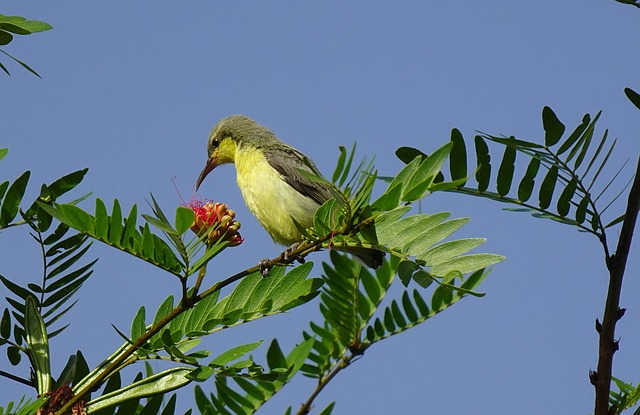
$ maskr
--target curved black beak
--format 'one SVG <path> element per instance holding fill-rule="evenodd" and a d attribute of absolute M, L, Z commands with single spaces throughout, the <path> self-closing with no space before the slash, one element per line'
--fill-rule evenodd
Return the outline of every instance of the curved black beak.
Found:
<path fill-rule="evenodd" d="M 200 174 L 196 184 L 196 191 L 198 190 L 201 184 L 209 173 L 218 165 L 217 161 L 215 157 L 211 157 L 213 158 L 208 159 L 206 164 Z"/>

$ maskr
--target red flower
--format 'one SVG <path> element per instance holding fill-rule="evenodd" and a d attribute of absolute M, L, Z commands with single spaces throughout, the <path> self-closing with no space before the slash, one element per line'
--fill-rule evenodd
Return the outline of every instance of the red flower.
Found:
<path fill-rule="evenodd" d="M 234 220 L 235 216 L 235 211 L 228 209 L 227 205 L 223 203 L 215 203 L 211 201 L 191 200 L 188 206 L 194 211 L 195 217 L 194 222 L 190 229 L 199 236 L 203 236 L 208 233 L 207 243 L 212 244 L 221 239 L 228 241 L 230 246 L 236 246 L 242 243 L 243 239 L 238 231 L 240 227 L 240 223 Z"/>

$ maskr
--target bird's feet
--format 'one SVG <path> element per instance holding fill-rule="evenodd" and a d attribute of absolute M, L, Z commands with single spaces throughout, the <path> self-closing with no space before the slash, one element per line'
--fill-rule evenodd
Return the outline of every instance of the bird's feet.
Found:
<path fill-rule="evenodd" d="M 259 270 L 262 276 L 263 277 L 267 277 L 271 271 L 271 267 L 269 266 L 269 262 L 270 262 L 269 258 L 263 258 L 258 264 Z"/>
<path fill-rule="evenodd" d="M 291 246 L 286 249 L 281 253 L 281 257 L 283 261 L 288 262 L 289 262 L 292 253 L 300 246 L 300 242 L 296 242 Z M 305 262 L 304 258 L 299 256 L 298 255 L 295 259 L 301 264 Z"/>

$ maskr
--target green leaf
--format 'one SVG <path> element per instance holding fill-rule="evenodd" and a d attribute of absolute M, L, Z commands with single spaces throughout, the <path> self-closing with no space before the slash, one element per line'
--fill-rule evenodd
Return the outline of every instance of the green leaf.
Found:
<path fill-rule="evenodd" d="M 399 328 L 403 328 L 401 329 L 407 328 L 408 323 L 401 311 L 399 306 L 396 300 L 393 300 L 390 307 L 391 313 L 395 322 Z"/>
<path fill-rule="evenodd" d="M 341 223 L 340 212 L 341 207 L 339 202 L 334 199 L 330 199 L 318 208 L 314 216 L 314 223 L 313 225 L 316 232 L 321 235 L 324 234 L 331 233 L 336 226 Z"/>
<path fill-rule="evenodd" d="M 0 280 L 5 286 L 8 289 L 17 296 L 23 299 L 24 299 L 28 298 L 31 294 L 28 290 L 14 283 L 10 280 L 1 275 L 0 276 Z"/>
<path fill-rule="evenodd" d="M 52 183 L 47 186 L 52 198 L 54 201 L 59 197 L 64 194 L 73 189 L 82 181 L 89 169 L 85 168 L 86 169 L 79 170 L 66 175 L 58 179 Z"/>
<path fill-rule="evenodd" d="M 558 200 L 557 205 L 557 210 L 559 215 L 563 217 L 566 216 L 569 212 L 571 204 L 571 200 L 575 193 L 577 186 L 577 178 L 572 178 L 563 190 Z"/>
<path fill-rule="evenodd" d="M 410 201 L 416 200 L 422 197 L 424 192 L 434 181 L 441 170 L 443 164 L 449 156 L 453 145 L 452 141 L 439 148 L 421 163 L 412 176 L 403 187 L 406 190 L 401 200 Z"/>
<path fill-rule="evenodd" d="M 227 364 L 240 358 L 254 350 L 264 342 L 262 340 L 260 341 L 248 344 L 237 346 L 221 354 L 211 361 L 211 364 L 219 365 L 222 366 Z"/>
<path fill-rule="evenodd" d="M 153 325 L 157 324 L 161 321 L 172 311 L 174 307 L 173 302 L 174 304 L 174 297 L 171 295 L 165 299 L 158 308 L 155 316 L 153 321 Z"/>
<path fill-rule="evenodd" d="M 627 215 L 623 214 L 622 215 L 618 217 L 603 227 L 608 228 L 609 228 L 619 223 L 622 223 Z"/>
<path fill-rule="evenodd" d="M 189 230 L 193 223 L 195 218 L 195 214 L 193 210 L 182 206 L 178 206 L 176 210 L 175 225 L 175 229 L 177 233 L 181 235 L 185 233 Z"/>
<path fill-rule="evenodd" d="M 279 368 L 285 369 L 289 366 L 287 362 L 286 358 L 281 349 L 276 339 L 274 339 L 271 343 L 267 352 L 267 362 L 270 369 L 273 370 Z"/>
<path fill-rule="evenodd" d="M 343 186 L 350 173 L 352 162 L 355 154 L 356 148 L 356 143 L 355 141 L 353 146 L 346 164 L 343 170 L 343 172 L 338 183 L 338 186 L 341 187 Z"/>
<path fill-rule="evenodd" d="M 639 94 L 635 91 L 629 88 L 625 88 L 624 90 L 625 94 L 630 101 L 634 105 L 639 109 L 640 109 L 640 94 Z"/>
<path fill-rule="evenodd" d="M 19 348 L 14 346 L 9 346 L 7 349 L 7 356 L 9 361 L 13 366 L 17 366 L 20 362 L 22 357 Z"/>
<path fill-rule="evenodd" d="M 565 130 L 565 126 L 559 120 L 556 115 L 550 107 L 544 106 L 542 113 L 543 127 L 545 131 L 545 146 L 550 147 L 558 143 L 562 136 Z"/>
<path fill-rule="evenodd" d="M 6 30 L 10 30 L 5 27 L 13 27 L 18 29 L 14 33 L 18 34 L 27 35 L 33 33 L 40 32 L 52 29 L 52 26 L 47 23 L 41 21 L 33 20 L 28 20 L 23 17 L 19 16 L 10 16 L 0 15 L 0 28 Z"/>
<path fill-rule="evenodd" d="M 591 159 L 587 167 L 582 175 L 582 177 L 586 177 L 603 149 L 607 139 L 608 135 L 608 130 L 605 130 L 603 136 L 600 141 L 598 146 Z M 614 139 L 614 143 L 615 145 L 615 141 Z"/>
<path fill-rule="evenodd" d="M 96 198 L 95 219 L 95 236 L 99 239 L 104 240 L 108 240 L 109 223 L 109 219 L 105 204 L 100 198 Z"/>
<path fill-rule="evenodd" d="M 550 206 L 558 175 L 558 165 L 553 165 L 546 174 L 539 191 L 539 205 L 541 209 L 545 210 Z"/>
<path fill-rule="evenodd" d="M 27 70 L 40 78 L 40 75 L 34 70 L 30 67 L 24 62 L 11 55 L 5 51 L 0 49 L 0 53 L 2 53 L 10 58 Z M 3 65 L 2 67 L 8 75 L 9 73 Z"/>
<path fill-rule="evenodd" d="M 482 192 L 486 191 L 489 185 L 491 173 L 490 155 L 488 147 L 485 140 L 480 135 L 476 135 L 474 140 L 475 144 L 477 163 L 477 169 L 475 177 L 478 184 L 478 191 Z"/>
<path fill-rule="evenodd" d="M 415 323 L 419 321 L 420 317 L 417 311 L 413 305 L 411 301 L 409 296 L 408 291 L 404 291 L 402 295 L 402 302 L 403 308 L 407 317 L 411 323 Z"/>
<path fill-rule="evenodd" d="M 144 306 L 141 306 L 138 311 L 132 322 L 131 331 L 131 341 L 135 341 L 143 335 L 146 331 L 146 325 L 145 321 L 146 317 L 146 311 Z"/>
<path fill-rule="evenodd" d="M 522 202 L 526 202 L 531 197 L 535 183 L 535 178 L 539 170 L 540 164 L 540 159 L 533 157 L 535 158 L 531 158 L 524 176 L 521 181 L 518 188 L 518 199 Z"/>
<path fill-rule="evenodd" d="M 488 267 L 504 260 L 504 256 L 493 254 L 471 254 L 452 259 L 433 266 L 430 269 L 431 275 L 444 276 L 453 271 L 457 271 L 464 274 Z"/>
<path fill-rule="evenodd" d="M 66 384 L 71 384 L 73 381 L 75 376 L 76 370 L 77 361 L 78 361 L 77 355 L 73 355 L 69 356 L 68 360 L 61 373 L 61 374 L 56 381 L 54 388 L 58 388 Z"/>
<path fill-rule="evenodd" d="M 12 221 L 16 216 L 19 210 L 19 206 L 25 192 L 30 175 L 30 171 L 26 171 L 14 181 L 8 189 L 5 196 L 0 209 L 0 228 L 4 227 Z"/>
<path fill-rule="evenodd" d="M 8 153 L 8 148 L 0 148 L 0 160 L 2 160 Z M 0 197 L 1 199 L 1 195 Z"/>
<path fill-rule="evenodd" d="M 111 217 L 110 221 L 109 242 L 115 246 L 119 247 L 123 230 L 123 219 L 121 207 L 118 199 L 114 199 L 113 204 Z"/>
<path fill-rule="evenodd" d="M 166 393 L 184 386 L 192 381 L 186 376 L 194 369 L 187 367 L 174 367 L 137 381 L 128 386 L 103 395 L 88 402 L 87 407 L 88 412 L 94 413 L 100 410 L 132 400 L 144 398 L 162 393 Z"/>
<path fill-rule="evenodd" d="M 453 299 L 453 296 L 450 288 L 441 285 L 436 288 L 433 294 L 431 302 L 431 307 L 434 312 L 439 312 L 446 308 L 450 304 Z"/>
<path fill-rule="evenodd" d="M 72 205 L 65 204 L 58 206 L 63 215 L 66 220 L 64 223 L 73 228 L 79 231 L 91 234 L 95 233 L 94 232 L 94 221 L 92 216 L 80 208 Z"/>
<path fill-rule="evenodd" d="M 347 153 L 346 149 L 344 146 L 340 146 L 339 149 L 340 153 L 337 164 L 332 176 L 332 183 L 336 184 L 336 182 L 340 176 L 342 174 Z"/>
<path fill-rule="evenodd" d="M 136 234 L 137 206 L 133 204 L 128 216 L 125 220 L 124 225 L 123 232 L 120 238 L 118 245 L 126 249 L 129 249 L 133 247 L 133 239 Z"/>
<path fill-rule="evenodd" d="M 1 30 L 0 31 L 0 46 L 3 46 L 9 44 L 13 39 L 13 35 L 8 32 Z M 2 68 L 8 75 L 9 73 L 7 70 L 3 65 Z"/>
<path fill-rule="evenodd" d="M 31 362 L 34 373 L 36 389 L 40 395 L 44 395 L 52 389 L 51 378 L 49 347 L 45 324 L 38 310 L 38 306 L 36 300 L 33 296 L 27 296 L 25 306 L 25 317 L 24 324 L 26 339 L 27 353 Z"/>
<path fill-rule="evenodd" d="M 585 114 L 582 120 L 582 122 L 563 143 L 557 151 L 558 156 L 562 154 L 571 148 L 576 141 L 580 138 L 589 125 L 591 121 L 590 114 Z"/>
<path fill-rule="evenodd" d="M 584 196 L 578 205 L 575 215 L 575 219 L 578 224 L 582 224 L 585 220 L 586 219 L 586 215 L 590 200 L 590 196 Z"/>
<path fill-rule="evenodd" d="M 592 140 L 596 122 L 600 115 L 600 113 L 598 113 L 591 124 L 588 127 L 576 145 L 571 151 L 566 160 L 566 163 L 573 158 L 576 153 L 577 155 L 576 159 L 574 163 L 574 170 L 578 169 L 582 163 L 590 146 Z"/>
<path fill-rule="evenodd" d="M 153 226 L 164 232 L 168 233 L 166 234 L 178 235 L 178 232 L 172 228 L 170 224 L 148 215 L 142 214 L 142 217 Z"/>
<path fill-rule="evenodd" d="M 425 158 L 428 156 L 419 150 L 411 147 L 399 147 L 395 153 L 400 160 L 406 164 L 408 164 L 412 161 L 417 158 Z"/>
<path fill-rule="evenodd" d="M 491 141 L 496 142 L 508 147 L 524 152 L 528 154 L 535 154 L 536 156 L 540 156 L 543 154 L 539 152 L 528 152 L 524 150 L 537 149 L 544 149 L 545 146 L 532 142 L 524 140 L 517 139 L 512 136 L 507 138 L 487 135 L 484 136 Z"/>
<path fill-rule="evenodd" d="M 295 373 L 301 369 L 305 361 L 308 357 L 315 343 L 315 338 L 309 338 L 294 347 L 291 352 L 287 356 L 287 363 L 292 369 L 288 377 L 290 380 L 295 374 Z"/>
<path fill-rule="evenodd" d="M 393 209 L 399 205 L 402 194 L 402 183 L 395 183 L 392 188 L 391 185 L 385 193 L 380 196 L 377 200 L 373 202 L 371 206 L 374 211 L 388 211 Z"/>
<path fill-rule="evenodd" d="M 0 322 L 0 337 L 4 339 L 9 339 L 11 334 L 11 317 L 8 308 L 5 308 L 3 314 L 2 318 Z"/>
<path fill-rule="evenodd" d="M 459 240 L 449 241 L 436 246 L 417 256 L 416 258 L 425 262 L 426 265 L 436 265 L 463 254 L 483 244 L 486 240 L 483 238 L 468 238 Z M 400 271 L 400 266 L 398 269 L 398 274 Z"/>
<path fill-rule="evenodd" d="M 451 178 L 454 180 L 464 179 L 459 186 L 464 186 L 466 181 L 467 173 L 467 154 L 464 139 L 462 133 L 457 129 L 453 129 L 451 133 L 451 139 L 453 146 L 450 156 L 450 168 Z"/>
<path fill-rule="evenodd" d="M 504 196 L 508 194 L 510 190 L 512 182 L 515 169 L 516 149 L 510 146 L 505 146 L 503 158 L 498 171 L 497 182 L 497 191 L 500 196 Z"/>
<path fill-rule="evenodd" d="M 333 401 L 318 414 L 321 415 L 331 415 L 333 410 L 335 406 L 335 401 Z"/>

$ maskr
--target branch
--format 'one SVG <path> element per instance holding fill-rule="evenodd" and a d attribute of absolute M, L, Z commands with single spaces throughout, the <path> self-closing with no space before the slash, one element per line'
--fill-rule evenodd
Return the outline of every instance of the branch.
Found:
<path fill-rule="evenodd" d="M 0 376 L 5 377 L 12 380 L 23 384 L 28 386 L 33 387 L 35 386 L 33 382 L 33 381 L 25 379 L 7 372 L 0 370 Z"/>
<path fill-rule="evenodd" d="M 315 399 L 329 382 L 342 370 L 349 366 L 354 356 L 352 355 L 342 359 L 336 367 L 325 377 L 320 379 L 318 384 L 316 388 L 305 403 L 304 402 L 296 414 L 297 415 L 306 415 L 310 412 L 313 402 Z"/>
<path fill-rule="evenodd" d="M 602 325 L 597 325 L 599 330 L 599 358 L 596 372 L 590 372 L 591 383 L 595 386 L 595 415 L 607 415 L 609 410 L 609 399 L 612 374 L 613 356 L 618 347 L 618 342 L 615 338 L 615 325 L 624 313 L 624 309 L 620 309 L 619 304 L 623 278 L 632 241 L 633 233 L 640 208 L 640 160 L 639 158 L 634 180 L 629 194 L 627 207 L 616 251 L 611 257 L 607 257 L 607 266 L 609 270 L 609 284 L 603 317 Z"/>
<path fill-rule="evenodd" d="M 186 311 L 198 302 L 212 294 L 252 273 L 259 271 L 265 266 L 269 269 L 275 265 L 285 265 L 290 264 L 316 250 L 325 242 L 337 234 L 332 233 L 313 241 L 307 241 L 302 243 L 285 258 L 281 255 L 270 260 L 263 264 L 246 269 L 222 281 L 216 283 L 211 287 L 201 293 L 189 298 L 186 304 L 182 301 L 169 313 L 160 321 L 151 327 L 139 338 L 134 341 L 123 353 L 119 355 L 98 375 L 66 403 L 61 409 L 56 412 L 56 415 L 61 415 L 69 413 L 72 407 L 85 396 L 102 384 L 104 380 L 117 371 L 123 362 L 132 355 L 152 337 L 179 315 Z"/>

